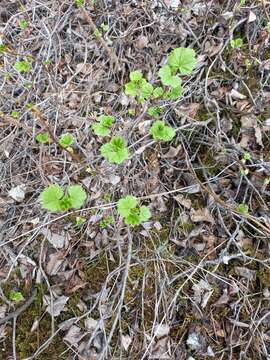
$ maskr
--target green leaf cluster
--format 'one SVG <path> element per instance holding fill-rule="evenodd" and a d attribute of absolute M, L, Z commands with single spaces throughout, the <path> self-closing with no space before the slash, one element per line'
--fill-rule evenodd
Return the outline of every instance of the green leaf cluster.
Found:
<path fill-rule="evenodd" d="M 97 122 L 92 125 L 92 128 L 95 134 L 102 137 L 107 136 L 111 133 L 110 132 L 112 126 L 115 121 L 115 118 L 112 116 L 104 115 L 100 115 Z"/>
<path fill-rule="evenodd" d="M 130 73 L 130 82 L 128 82 L 125 86 L 125 94 L 138 99 L 138 100 L 141 104 L 151 97 L 152 94 L 154 89 L 152 85 L 144 78 L 142 72 L 137 70 Z"/>
<path fill-rule="evenodd" d="M 59 143 L 62 147 L 67 148 L 71 146 L 74 142 L 74 138 L 72 134 L 66 133 L 67 134 L 62 134 L 60 138 Z"/>
<path fill-rule="evenodd" d="M 9 298 L 10 300 L 15 302 L 19 302 L 23 300 L 24 300 L 24 298 L 21 292 L 12 290 L 9 294 Z"/>
<path fill-rule="evenodd" d="M 72 185 L 67 188 L 67 193 L 66 195 L 62 187 L 56 184 L 51 184 L 41 193 L 40 197 L 42 208 L 54 212 L 66 211 L 70 209 L 77 209 L 81 208 L 85 201 L 87 197 L 85 190 L 83 189 L 81 185 Z"/>
<path fill-rule="evenodd" d="M 14 66 L 17 71 L 21 73 L 27 73 L 31 71 L 32 67 L 31 62 L 26 60 L 21 60 L 23 61 L 17 61 Z"/>
<path fill-rule="evenodd" d="M 44 132 L 46 133 L 41 133 L 36 136 L 36 140 L 40 143 L 45 144 L 47 144 L 51 142 L 51 140 L 50 136 L 48 132 Z"/>
<path fill-rule="evenodd" d="M 243 44 L 243 39 L 241 38 L 235 38 L 237 39 L 232 39 L 230 42 L 230 44 L 233 49 L 237 49 L 241 48 L 241 47 Z"/>
<path fill-rule="evenodd" d="M 167 124 L 163 121 L 158 120 L 154 122 L 150 130 L 151 135 L 152 135 L 155 140 L 170 141 L 173 139 L 176 133 L 175 129 L 167 125 L 165 125 Z"/>
<path fill-rule="evenodd" d="M 122 163 L 129 158 L 129 153 L 125 139 L 119 136 L 116 136 L 111 139 L 111 141 L 101 146 L 101 152 L 102 156 L 111 163 L 121 164 Z"/>
<path fill-rule="evenodd" d="M 117 202 L 117 210 L 119 214 L 119 215 L 123 217 L 126 224 L 134 226 L 139 225 L 143 222 L 149 220 L 151 216 L 151 212 L 147 206 L 139 206 L 139 203 L 137 198 L 133 196 L 129 195 L 127 195 L 127 196 L 121 199 Z"/>

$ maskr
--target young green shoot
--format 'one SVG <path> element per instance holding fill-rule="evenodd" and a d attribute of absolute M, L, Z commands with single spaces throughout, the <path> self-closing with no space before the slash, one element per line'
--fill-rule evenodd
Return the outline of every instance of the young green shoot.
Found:
<path fill-rule="evenodd" d="M 173 74 L 175 74 L 178 70 L 180 73 L 180 75 L 190 75 L 197 64 L 197 60 L 195 51 L 193 49 L 189 48 L 184 48 L 180 47 L 173 50 L 169 56 L 168 61 L 168 65 L 169 65 L 171 69 Z"/>
<path fill-rule="evenodd" d="M 150 133 L 155 140 L 170 141 L 175 137 L 176 131 L 171 127 L 165 124 L 165 122 L 159 120 L 154 122 L 150 130 Z"/>
<path fill-rule="evenodd" d="M 23 300 L 24 300 L 24 298 L 21 292 L 12 290 L 9 294 L 9 298 L 10 300 L 15 302 L 19 302 Z"/>
<path fill-rule="evenodd" d="M 132 97 L 137 98 L 140 103 L 143 103 L 150 98 L 153 92 L 153 87 L 147 80 L 143 78 L 143 75 L 141 71 L 137 70 L 130 73 L 130 82 L 128 82 L 125 86 L 125 94 Z"/>
<path fill-rule="evenodd" d="M 243 214 L 248 214 L 249 209 L 247 204 L 241 203 L 240 205 L 239 203 L 238 210 L 239 212 Z"/>
<path fill-rule="evenodd" d="M 98 136 L 104 137 L 109 135 L 113 124 L 115 122 L 115 118 L 112 116 L 104 115 L 100 115 L 97 122 L 92 125 L 92 128 L 95 134 Z"/>
<path fill-rule="evenodd" d="M 120 199 L 117 203 L 117 210 L 120 216 L 124 218 L 124 220 L 125 224 L 133 226 L 140 225 L 141 223 L 149 220 L 151 216 L 151 212 L 147 206 L 140 206 L 137 198 L 133 196 L 129 195 L 125 197 Z"/>
<path fill-rule="evenodd" d="M 74 143 L 74 139 L 73 135 L 69 134 L 71 133 L 65 133 L 67 134 L 62 134 L 60 138 L 59 143 L 63 148 L 68 148 Z"/>
<path fill-rule="evenodd" d="M 237 49 L 241 48 L 241 47 L 243 44 L 243 39 L 241 38 L 235 38 L 237 39 L 232 39 L 230 42 L 230 44 L 232 48 L 233 49 Z"/>
<path fill-rule="evenodd" d="M 56 184 L 51 184 L 41 193 L 40 197 L 42 208 L 47 210 L 51 212 L 56 212 L 67 211 L 71 209 L 80 209 L 83 205 L 87 197 L 85 190 L 83 189 L 81 185 L 72 185 L 67 188 L 67 194 L 65 194 L 63 188 Z"/>
<path fill-rule="evenodd" d="M 51 142 L 51 140 L 50 136 L 48 132 L 44 132 L 46 133 L 41 133 L 36 136 L 37 143 L 38 142 L 42 144 L 47 144 Z"/>
<path fill-rule="evenodd" d="M 32 65 L 30 61 L 26 60 L 21 60 L 23 61 L 17 61 L 14 66 L 16 70 L 20 73 L 29 73 L 31 71 L 32 67 Z"/>
<path fill-rule="evenodd" d="M 116 136 L 111 139 L 111 141 L 101 146 L 101 153 L 104 158 L 111 163 L 121 164 L 122 163 L 129 158 L 129 152 L 127 146 L 126 140 L 120 136 Z"/>

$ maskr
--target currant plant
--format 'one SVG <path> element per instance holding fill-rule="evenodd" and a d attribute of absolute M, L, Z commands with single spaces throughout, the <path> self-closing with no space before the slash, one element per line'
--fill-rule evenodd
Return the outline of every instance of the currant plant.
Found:
<path fill-rule="evenodd" d="M 50 136 L 48 132 L 44 132 L 46 133 L 41 133 L 36 136 L 36 140 L 40 143 L 43 144 L 47 144 L 51 142 L 51 140 Z"/>
<path fill-rule="evenodd" d="M 124 220 L 125 224 L 134 226 L 139 225 L 143 222 L 149 220 L 151 216 L 151 212 L 147 206 L 140 206 L 138 200 L 135 196 L 129 195 L 125 197 L 120 199 L 117 203 L 117 210 L 120 216 L 124 218 Z"/>
<path fill-rule="evenodd" d="M 119 136 L 116 136 L 111 139 L 111 141 L 101 146 L 101 150 L 100 148 L 102 156 L 111 163 L 121 164 L 122 163 L 129 158 L 129 152 L 127 147 L 127 143 L 125 139 Z"/>
<path fill-rule="evenodd" d="M 21 60 L 23 61 L 17 61 L 14 66 L 17 71 L 21 73 L 27 73 L 31 71 L 32 67 L 32 65 L 30 61 L 26 60 Z"/>
<path fill-rule="evenodd" d="M 143 75 L 141 71 L 136 70 L 130 73 L 130 82 L 128 82 L 125 86 L 125 94 L 135 98 L 137 98 L 140 103 L 143 103 L 150 98 L 154 90 L 152 85 L 145 79 L 144 79 Z"/>
<path fill-rule="evenodd" d="M 42 208 L 48 210 L 52 212 L 56 212 L 67 211 L 71 209 L 80 209 L 83 205 L 87 197 L 85 190 L 79 185 L 74 185 L 67 187 L 67 195 L 62 187 L 56 184 L 51 184 L 41 193 L 40 198 Z"/>
<path fill-rule="evenodd" d="M 74 142 L 74 138 L 71 134 L 67 133 L 66 134 L 62 134 L 60 138 L 59 143 L 62 147 L 67 148 L 71 146 Z"/>
<path fill-rule="evenodd" d="M 112 116 L 104 115 L 100 115 L 102 116 L 98 117 L 98 122 L 97 122 L 92 125 L 92 128 L 95 134 L 102 137 L 107 136 L 110 134 L 111 128 L 114 122 L 115 122 L 115 118 Z"/>
<path fill-rule="evenodd" d="M 171 127 L 167 125 L 166 125 L 164 121 L 162 121 L 158 120 L 154 122 L 150 130 L 150 133 L 155 140 L 170 141 L 175 137 L 176 131 Z"/>

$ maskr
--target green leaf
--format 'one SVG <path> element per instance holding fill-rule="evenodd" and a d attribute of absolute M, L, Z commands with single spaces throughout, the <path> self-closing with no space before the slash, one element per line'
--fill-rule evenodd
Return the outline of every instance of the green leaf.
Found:
<path fill-rule="evenodd" d="M 138 203 L 138 202 L 137 198 L 131 195 L 127 195 L 127 196 L 118 200 L 117 205 L 118 214 L 125 218 L 131 214 L 131 210 L 137 207 Z"/>
<path fill-rule="evenodd" d="M 9 299 L 12 301 L 18 302 L 24 300 L 24 298 L 21 292 L 17 291 L 14 291 L 12 290 L 9 295 Z"/>
<path fill-rule="evenodd" d="M 110 133 L 110 128 L 104 126 L 100 123 L 96 123 L 92 125 L 92 129 L 97 136 L 108 136 Z"/>
<path fill-rule="evenodd" d="M 244 214 L 248 214 L 248 209 L 249 211 L 248 205 L 247 205 L 243 203 L 241 203 L 240 205 L 239 203 L 238 209 L 240 213 Z"/>
<path fill-rule="evenodd" d="M 175 100 L 182 96 L 183 90 L 182 86 L 174 88 L 173 88 L 169 91 L 164 94 L 166 99 Z"/>
<path fill-rule="evenodd" d="M 138 213 L 134 212 L 133 212 L 128 215 L 128 216 L 124 218 L 125 223 L 128 225 L 137 226 L 135 225 L 140 225 L 141 221 L 140 219 L 140 215 Z"/>
<path fill-rule="evenodd" d="M 243 44 L 243 39 L 241 38 L 235 38 L 237 39 L 232 39 L 230 42 L 230 44 L 233 49 L 240 48 Z"/>
<path fill-rule="evenodd" d="M 83 7 L 85 4 L 85 0 L 75 0 L 75 4 L 79 7 Z"/>
<path fill-rule="evenodd" d="M 24 20 L 21 20 L 19 24 L 21 28 L 22 29 L 26 29 L 29 25 L 28 21 L 26 19 L 22 19 Z"/>
<path fill-rule="evenodd" d="M 61 201 L 60 201 L 63 197 L 64 196 L 64 192 L 62 188 L 58 185 L 56 184 L 52 184 L 43 191 L 40 196 L 42 208 L 54 212 L 61 211 Z"/>
<path fill-rule="evenodd" d="M 149 207 L 145 206 L 141 206 L 140 208 L 139 219 L 140 217 L 140 222 L 144 222 L 150 219 L 151 217 L 151 213 Z"/>
<path fill-rule="evenodd" d="M 104 32 L 107 32 L 109 29 L 109 25 L 106 23 L 102 23 L 100 26 Z"/>
<path fill-rule="evenodd" d="M 149 107 L 147 111 L 147 114 L 153 117 L 158 118 L 162 112 L 164 110 L 161 107 L 157 106 L 151 106 L 153 107 Z"/>
<path fill-rule="evenodd" d="M 140 90 L 139 101 L 143 101 L 142 102 L 146 100 L 152 95 L 153 89 L 153 88 L 152 84 L 151 84 L 145 80 L 144 80 L 141 86 Z"/>
<path fill-rule="evenodd" d="M 0 44 L 0 55 L 2 55 L 7 49 L 7 45 L 5 44 Z"/>
<path fill-rule="evenodd" d="M 163 95 L 164 91 L 162 88 L 163 87 L 158 87 L 154 89 L 153 92 L 153 96 L 155 99 L 161 97 Z"/>
<path fill-rule="evenodd" d="M 71 207 L 75 209 L 78 209 L 82 207 L 87 197 L 87 195 L 85 191 L 82 187 L 81 185 L 73 185 L 68 187 L 69 200 L 71 204 Z"/>
<path fill-rule="evenodd" d="M 113 124 L 115 120 L 116 119 L 112 116 L 106 115 L 101 115 L 98 119 L 98 120 L 103 126 L 108 127 L 110 128 Z"/>
<path fill-rule="evenodd" d="M 26 60 L 22 61 L 17 61 L 14 66 L 17 71 L 21 73 L 26 73 L 31 71 L 32 67 L 31 62 L 30 62 Z"/>
<path fill-rule="evenodd" d="M 166 125 L 164 121 L 157 120 L 159 121 L 155 121 L 150 130 L 150 132 L 154 139 L 156 140 L 171 141 L 175 135 L 176 133 L 175 129 L 174 129 L 171 127 Z"/>
<path fill-rule="evenodd" d="M 125 84 L 125 94 L 133 97 L 136 97 L 137 94 L 139 89 L 138 85 L 134 82 L 129 82 Z"/>
<path fill-rule="evenodd" d="M 16 119 L 19 117 L 19 112 L 15 111 L 12 111 L 11 114 L 12 117 Z"/>
<path fill-rule="evenodd" d="M 126 142 L 123 138 L 118 136 L 119 137 L 113 137 L 110 142 L 103 145 L 102 145 L 101 149 L 101 153 L 104 157 L 106 159 L 110 162 L 113 163 L 120 164 L 124 161 L 129 158 L 129 153 Z"/>
<path fill-rule="evenodd" d="M 132 72 L 131 72 L 129 76 L 129 77 L 132 83 L 133 82 L 138 82 L 143 79 L 143 75 L 141 71 L 137 70 Z"/>
<path fill-rule="evenodd" d="M 41 133 L 36 136 L 36 139 L 39 143 L 46 144 L 51 142 L 50 136 L 48 132 L 44 132 L 46 133 Z"/>
<path fill-rule="evenodd" d="M 62 147 L 67 148 L 71 146 L 74 142 L 74 138 L 73 135 L 72 135 L 68 133 L 62 135 L 59 141 L 59 143 Z"/>
<path fill-rule="evenodd" d="M 180 74 L 182 75 L 186 75 L 191 74 L 192 71 L 197 64 L 196 54 L 194 50 L 190 48 L 181 48 L 181 47 L 173 50 L 169 56 L 168 61 L 169 66 L 171 67 L 173 72 L 179 70 Z"/>

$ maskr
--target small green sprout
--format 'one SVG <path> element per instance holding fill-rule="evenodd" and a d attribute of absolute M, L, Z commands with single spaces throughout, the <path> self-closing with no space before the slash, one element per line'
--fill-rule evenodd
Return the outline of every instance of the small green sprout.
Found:
<path fill-rule="evenodd" d="M 0 44 L 0 55 L 4 54 L 7 49 L 7 45 L 5 44 Z"/>
<path fill-rule="evenodd" d="M 151 216 L 151 212 L 147 206 L 139 206 L 139 203 L 137 198 L 133 196 L 129 195 L 127 195 L 127 196 L 121 199 L 117 202 L 117 208 L 119 215 L 123 217 L 125 222 L 125 224 L 134 226 L 139 225 L 143 222 L 149 220 Z"/>
<path fill-rule="evenodd" d="M 244 155 L 242 161 L 244 164 L 246 161 L 250 161 L 251 159 L 251 154 L 248 152 L 244 152 Z"/>
<path fill-rule="evenodd" d="M 51 60 L 53 59 L 47 59 L 49 60 L 44 60 L 43 63 L 45 65 L 51 65 L 53 61 Z"/>
<path fill-rule="evenodd" d="M 77 221 L 75 223 L 77 227 L 83 226 L 82 225 L 86 222 L 86 218 L 79 216 L 77 216 L 75 220 Z"/>
<path fill-rule="evenodd" d="M 240 5 L 241 7 L 246 5 L 246 0 L 240 0 Z"/>
<path fill-rule="evenodd" d="M 176 131 L 171 127 L 165 124 L 165 122 L 163 121 L 157 120 L 159 121 L 155 121 L 150 130 L 150 134 L 152 135 L 155 140 L 170 141 L 175 137 Z"/>
<path fill-rule="evenodd" d="M 249 169 L 242 169 L 241 168 L 240 173 L 242 176 L 247 176 L 249 173 Z"/>
<path fill-rule="evenodd" d="M 100 26 L 103 31 L 106 32 L 109 30 L 109 25 L 106 23 L 102 23 L 101 26 Z"/>
<path fill-rule="evenodd" d="M 173 88 L 177 88 L 181 87 L 181 80 L 177 75 L 173 75 L 172 72 L 172 71 L 169 65 L 166 65 L 162 67 L 161 68 L 159 71 L 159 76 L 163 85 L 166 86 L 170 86 Z"/>
<path fill-rule="evenodd" d="M 27 28 L 29 25 L 28 21 L 26 19 L 22 19 L 19 24 L 21 29 L 23 30 Z"/>
<path fill-rule="evenodd" d="M 85 0 L 75 0 L 75 4 L 79 7 L 81 7 L 85 6 Z"/>
<path fill-rule="evenodd" d="M 243 203 L 241 203 L 240 205 L 239 203 L 238 210 L 239 212 L 243 214 L 248 214 L 248 209 L 249 211 L 248 205 L 247 205 Z"/>
<path fill-rule="evenodd" d="M 14 291 L 12 290 L 9 295 L 9 299 L 12 301 L 16 302 L 20 302 L 20 301 L 24 300 L 24 298 L 21 292 L 17 291 Z"/>
<path fill-rule="evenodd" d="M 118 136 L 111 138 L 111 141 L 101 146 L 101 153 L 104 157 L 107 160 L 111 163 L 121 164 L 122 163 L 129 158 L 129 153 L 125 139 L 119 136 Z"/>
<path fill-rule="evenodd" d="M 178 71 L 179 71 L 181 75 L 190 75 L 197 64 L 197 60 L 195 51 L 193 49 L 189 48 L 181 48 L 181 47 L 173 50 L 169 56 L 168 60 L 168 64 L 171 68 L 174 74 Z"/>
<path fill-rule="evenodd" d="M 111 128 L 115 120 L 114 116 L 102 115 L 98 118 L 98 122 L 92 125 L 92 128 L 94 132 L 96 135 L 104 137 L 104 136 L 108 136 L 110 133 Z"/>
<path fill-rule="evenodd" d="M 162 87 L 158 87 L 153 90 L 153 94 L 152 94 L 154 99 L 156 99 L 162 97 L 164 93 L 164 91 Z"/>
<path fill-rule="evenodd" d="M 101 223 L 99 223 L 101 228 L 104 229 L 114 224 L 114 219 L 112 215 L 109 215 L 107 216 L 103 219 L 99 222 Z"/>
<path fill-rule="evenodd" d="M 95 37 L 98 39 L 102 37 L 102 34 L 97 28 L 94 32 Z"/>
<path fill-rule="evenodd" d="M 14 119 L 17 119 L 19 116 L 19 112 L 15 111 L 13 111 L 12 110 L 11 115 Z"/>
<path fill-rule="evenodd" d="M 132 72 L 131 72 L 129 77 L 131 81 L 125 84 L 125 94 L 132 97 L 137 97 L 139 102 L 142 103 L 146 101 L 146 100 L 150 98 L 153 92 L 153 87 L 147 80 L 143 78 L 143 75 L 141 71 L 137 70 Z"/>
<path fill-rule="evenodd" d="M 47 144 L 51 142 L 51 140 L 50 136 L 48 132 L 44 132 L 46 133 L 41 133 L 36 136 L 36 140 L 40 143 L 43 144 Z"/>
<path fill-rule="evenodd" d="M 269 21 L 266 26 L 266 29 L 269 34 L 270 32 L 270 21 Z"/>
<path fill-rule="evenodd" d="M 79 185 L 72 185 L 67 188 L 67 195 L 65 195 L 64 190 L 59 185 L 55 184 L 51 184 L 41 193 L 40 197 L 42 208 L 48 210 L 52 212 L 66 211 L 70 209 L 78 209 L 82 207 L 87 197 L 85 190 Z"/>
<path fill-rule="evenodd" d="M 135 109 L 128 109 L 128 114 L 132 116 L 135 116 L 136 112 Z"/>
<path fill-rule="evenodd" d="M 243 39 L 241 38 L 235 38 L 237 39 L 232 39 L 230 42 L 230 44 L 232 48 L 233 49 L 237 49 L 241 48 L 241 47 L 243 44 Z"/>
<path fill-rule="evenodd" d="M 22 61 L 17 61 L 14 66 L 17 71 L 21 73 L 27 73 L 31 71 L 32 67 L 31 62 L 27 61 L 28 60 L 24 60 Z"/>
<path fill-rule="evenodd" d="M 71 146 L 74 142 L 74 138 L 73 135 L 72 135 L 68 133 L 62 135 L 59 141 L 59 143 L 62 147 L 67 148 Z"/>
<path fill-rule="evenodd" d="M 149 107 L 147 111 L 147 114 L 155 118 L 158 118 L 161 114 L 163 110 L 161 107 L 157 106 L 151 106 L 153 107 Z"/>

